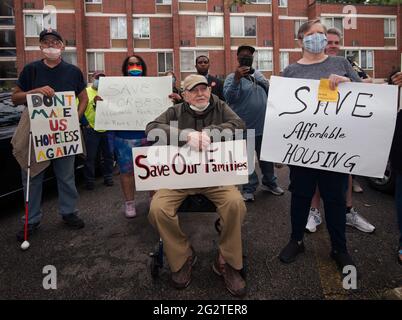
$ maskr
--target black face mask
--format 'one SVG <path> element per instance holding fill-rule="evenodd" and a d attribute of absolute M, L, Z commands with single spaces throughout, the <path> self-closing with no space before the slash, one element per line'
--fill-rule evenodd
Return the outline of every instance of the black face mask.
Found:
<path fill-rule="evenodd" d="M 239 58 L 239 62 L 240 66 L 245 66 L 250 67 L 249 74 L 253 74 L 255 70 L 252 68 L 253 60 L 253 56 L 243 56 Z"/>

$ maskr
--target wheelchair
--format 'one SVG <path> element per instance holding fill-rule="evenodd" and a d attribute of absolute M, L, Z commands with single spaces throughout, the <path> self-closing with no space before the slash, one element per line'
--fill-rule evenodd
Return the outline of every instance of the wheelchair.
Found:
<path fill-rule="evenodd" d="M 200 194 L 188 196 L 183 202 L 177 211 L 178 213 L 183 212 L 189 213 L 194 212 L 216 212 L 216 206 L 205 196 Z M 155 247 L 154 251 L 149 254 L 151 259 L 150 266 L 150 270 L 152 278 L 157 279 L 159 276 L 159 271 L 163 268 L 164 264 L 163 242 L 161 237 Z M 247 245 L 245 245 L 245 241 L 243 241 L 243 268 L 241 271 L 241 275 L 246 279 L 247 261 Z M 214 224 L 215 230 L 219 235 L 221 231 L 220 218 L 218 217 Z"/>

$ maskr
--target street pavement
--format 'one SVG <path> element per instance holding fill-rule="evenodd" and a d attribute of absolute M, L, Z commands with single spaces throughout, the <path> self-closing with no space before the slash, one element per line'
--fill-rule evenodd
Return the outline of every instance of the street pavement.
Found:
<path fill-rule="evenodd" d="M 215 257 L 218 238 L 214 225 L 217 215 L 213 213 L 180 213 L 182 228 L 189 236 L 199 258 L 193 272 L 193 280 L 187 289 L 179 291 L 171 287 L 169 270 L 166 262 L 157 280 L 151 277 L 149 255 L 157 243 L 159 237 L 147 220 L 148 192 L 137 193 L 137 203 L 138 217 L 131 220 L 125 218 L 122 209 L 122 198 L 118 176 L 114 176 L 115 184 L 112 188 L 104 186 L 100 177 L 93 192 L 85 190 L 82 183 L 78 185 L 80 196 L 79 208 L 81 217 L 87 222 L 83 230 L 69 230 L 57 214 L 57 194 L 54 187 L 46 189 L 43 206 L 44 217 L 40 231 L 30 239 L 30 249 L 22 251 L 15 235 L 22 225 L 23 207 L 22 196 L 1 204 L 0 225 L 0 299 L 176 299 L 180 300 L 233 299 L 226 290 L 223 281 L 211 271 L 211 264 Z M 247 205 L 248 211 L 243 230 L 244 245 L 247 251 L 247 277 L 248 293 L 245 299 L 353 299 L 384 299 L 387 290 L 402 286 L 402 268 L 396 261 L 398 235 L 393 196 L 370 189 L 364 178 L 360 178 L 365 193 L 354 195 L 354 205 L 376 228 L 375 234 L 366 234 L 347 226 L 347 237 L 349 250 L 359 269 L 360 277 L 355 290 L 343 290 L 341 279 L 333 261 L 329 257 L 330 247 L 329 238 L 324 222 L 315 234 L 305 234 L 306 251 L 293 264 L 283 265 L 276 256 L 290 238 L 290 192 L 279 198 L 261 190 L 256 193 L 256 202 Z M 44 290 L 44 266 L 54 266 L 57 271 L 57 289 Z M 288 183 L 288 168 L 277 169 L 280 185 L 287 189 Z"/>

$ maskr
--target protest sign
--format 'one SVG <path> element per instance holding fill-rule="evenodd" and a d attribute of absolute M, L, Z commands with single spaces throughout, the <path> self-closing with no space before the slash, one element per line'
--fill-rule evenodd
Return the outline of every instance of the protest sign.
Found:
<path fill-rule="evenodd" d="M 136 191 L 155 190 L 166 188 L 171 189 L 182 189 L 244 184 L 248 182 L 248 174 L 246 144 L 244 140 L 231 141 L 212 143 L 206 151 L 200 152 L 193 150 L 188 147 L 166 146 L 157 146 L 133 148 L 133 156 Z"/>
<path fill-rule="evenodd" d="M 53 159 L 82 153 L 82 146 L 78 115 L 75 94 L 74 92 L 56 92 L 53 97 L 48 97 L 41 94 L 28 94 L 27 99 L 33 143 L 35 151 L 36 162 L 40 162 Z"/>
<path fill-rule="evenodd" d="M 383 178 L 389 154 L 395 126 L 398 94 L 396 86 L 357 83 L 343 83 L 339 85 L 339 98 L 337 102 L 324 102 L 318 101 L 319 80 L 294 79 L 277 77 L 271 77 L 261 154 L 262 160 L 293 165 L 373 177 Z"/>
<path fill-rule="evenodd" d="M 95 130 L 145 130 L 146 125 L 166 110 L 172 103 L 168 97 L 172 92 L 172 76 L 165 77 L 101 77 L 99 84 L 98 94 L 104 101 L 97 101 L 97 108 L 95 120 Z"/>

